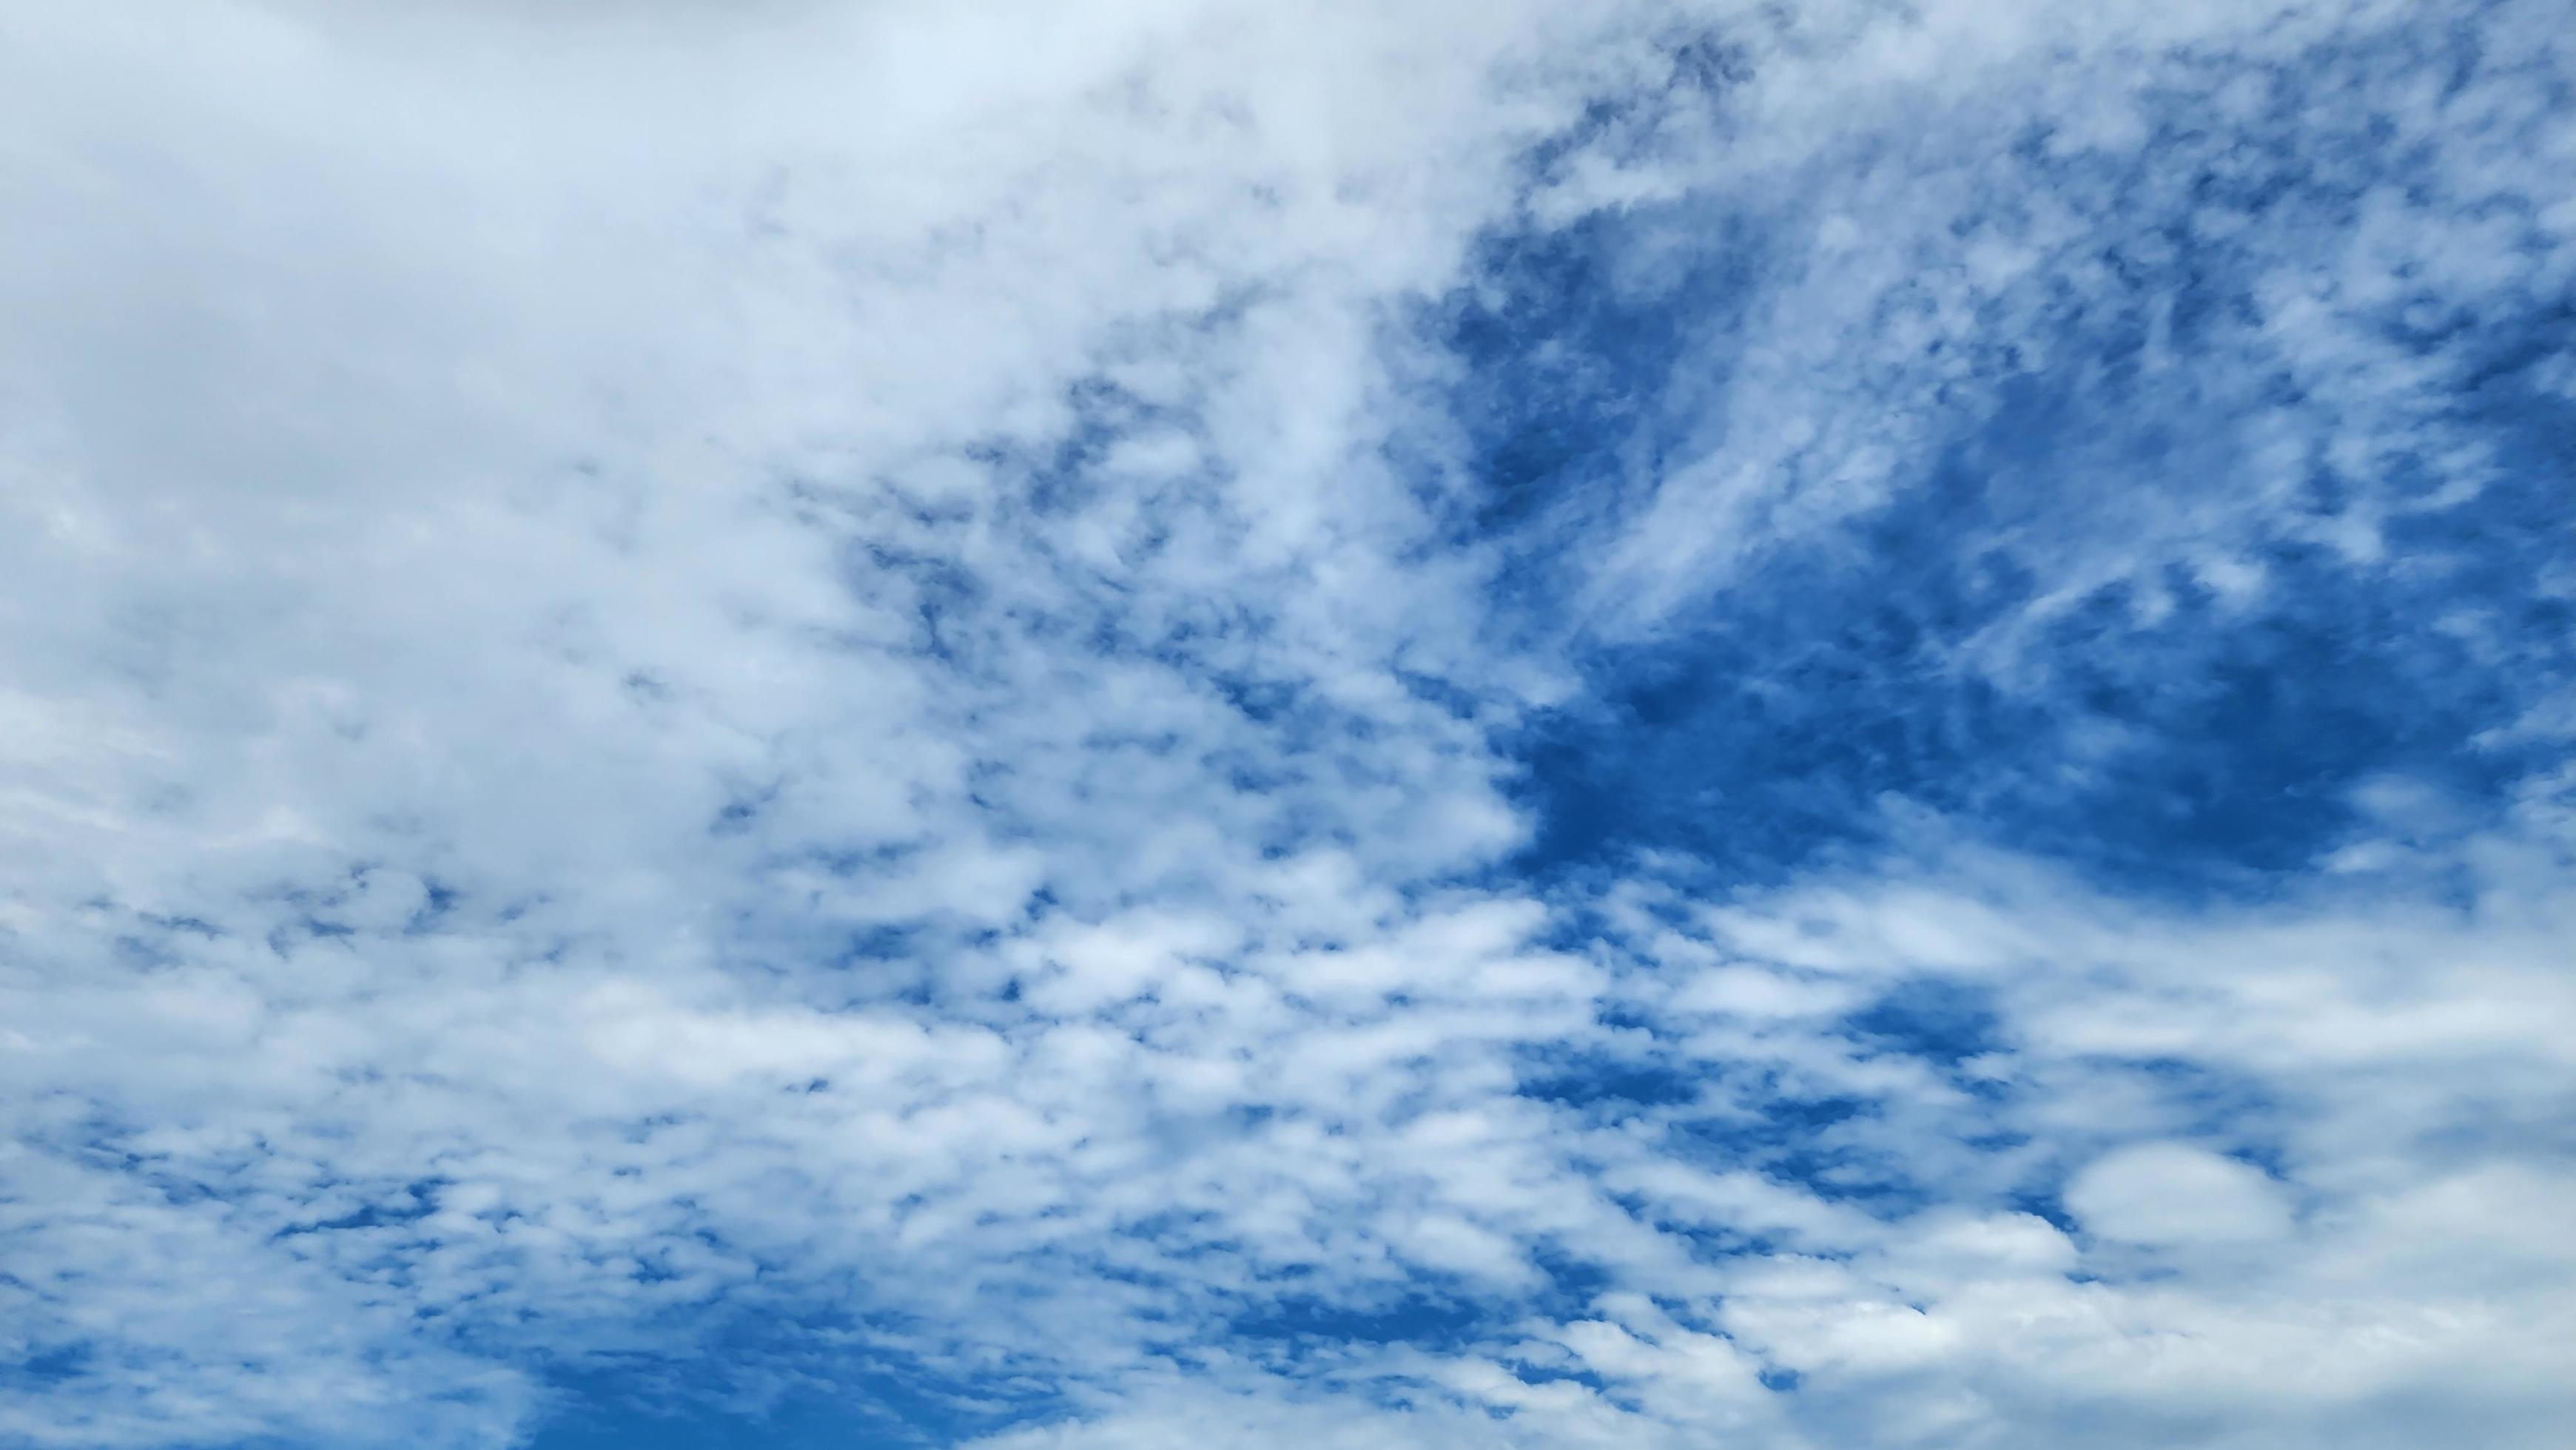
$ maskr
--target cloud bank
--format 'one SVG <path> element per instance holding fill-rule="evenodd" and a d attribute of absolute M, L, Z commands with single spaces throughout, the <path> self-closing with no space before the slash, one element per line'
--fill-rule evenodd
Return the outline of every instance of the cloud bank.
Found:
<path fill-rule="evenodd" d="M 680 5 L 34 4 L 0 19 L 0 1440 L 43 1447 L 1168 1446 L 2551 1446 L 2576 1404 L 2576 1155 L 2576 550 L 2565 488 L 2576 452 L 2576 50 L 2546 3 L 1558 5 Z"/>

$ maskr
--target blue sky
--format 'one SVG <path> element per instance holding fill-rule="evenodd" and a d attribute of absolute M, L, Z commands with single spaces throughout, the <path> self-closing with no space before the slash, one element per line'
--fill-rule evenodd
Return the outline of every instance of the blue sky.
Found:
<path fill-rule="evenodd" d="M 439 7 L 226 1 L 10 7 L 0 29 L 0 907 L 0 1441 L 65 1450 L 1404 1447 L 2555 1446 L 2576 1385 L 2576 952 L 2576 50 L 2551 4 L 1499 3 Z"/>

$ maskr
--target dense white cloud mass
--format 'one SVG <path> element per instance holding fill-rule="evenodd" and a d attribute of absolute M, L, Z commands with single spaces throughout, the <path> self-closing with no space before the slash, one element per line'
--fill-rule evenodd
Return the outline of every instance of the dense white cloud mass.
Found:
<path fill-rule="evenodd" d="M 1713 3 L 459 5 L 21 0 L 0 12 L 0 1441 L 46 1447 L 536 1446 L 630 1403 L 673 1412 L 632 1444 L 792 1443 L 777 1406 L 824 1406 L 817 1442 L 1065 1446 L 2554 1446 L 2576 1410 L 2576 676 L 2566 482 L 2576 451 L 2576 40 L 2553 4 Z M 1617 783 L 1574 780 L 1547 743 L 1587 730 Z M 1657 830 L 1568 827 L 1653 801 Z M 1783 770 L 1780 740 L 1857 741 Z M 2220 861 L 2183 887 L 2142 862 Z"/>
<path fill-rule="evenodd" d="M 2171 1143 L 2146 1143 L 2120 1149 L 2084 1167 L 2063 1191 L 2067 1208 L 2084 1227 L 2104 1239 L 2166 1247 L 2237 1243 L 2263 1243 L 2280 1238 L 2290 1225 L 2282 1193 L 2256 1168 L 2203 1150 Z"/>

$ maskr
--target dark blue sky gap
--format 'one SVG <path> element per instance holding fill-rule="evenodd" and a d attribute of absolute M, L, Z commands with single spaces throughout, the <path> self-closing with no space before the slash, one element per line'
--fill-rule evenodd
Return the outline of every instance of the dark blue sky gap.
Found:
<path fill-rule="evenodd" d="M 2355 224 L 2360 191 L 2422 161 L 2369 152 L 2366 134 L 2320 139 L 2299 108 L 2311 82 L 2275 75 L 2271 108 L 2250 126 L 2218 126 L 2199 91 L 2170 97 L 2166 145 L 2119 172 L 2024 158 L 2047 174 L 2024 179 L 2100 212 L 2121 294 L 2079 297 L 2037 278 L 2052 360 L 2046 371 L 2004 371 L 1989 398 L 1962 401 L 1920 483 L 1826 536 L 1780 541 L 1731 586 L 1645 642 L 1593 648 L 1582 702 L 1540 722 L 1519 745 L 1540 834 L 1519 865 L 1541 879 L 1611 869 L 1639 847 L 1683 853 L 1738 885 L 1778 879 L 1823 851 L 1879 841 L 1882 796 L 1899 796 L 2127 889 L 2255 895 L 2362 827 L 2353 792 L 2375 776 L 2403 775 L 2487 813 L 2535 759 L 2477 739 L 2570 674 L 2571 602 L 2546 580 L 2573 553 L 2566 500 L 2576 412 L 2526 374 L 2564 342 L 2566 308 L 2467 332 L 2398 308 L 2385 335 L 2453 361 L 2470 384 L 2425 424 L 2491 449 L 2497 476 L 2472 503 L 2385 518 L 2389 567 L 2356 567 L 2316 541 L 2252 539 L 2270 584 L 2255 608 L 2232 607 L 2177 564 L 2149 573 L 2171 608 L 2150 621 L 2129 584 L 2108 585 L 2051 619 L 2032 641 L 2020 686 L 1962 666 L 1962 646 L 2034 604 L 2049 541 L 2097 538 L 2140 498 L 2224 502 L 2249 462 L 2230 440 L 2259 412 L 2302 402 L 2265 377 L 2246 322 L 2258 262 L 2245 243 L 2192 236 L 2183 209 L 2220 197 L 2322 247 Z M 1719 215 L 1669 291 L 1633 296 L 1615 281 L 1624 248 L 1673 223 L 1595 218 L 1559 233 L 1491 238 L 1479 255 L 1481 287 L 1452 301 L 1447 335 L 1467 366 L 1453 406 L 1488 494 L 1477 523 L 1513 555 L 1497 605 L 1541 619 L 1578 584 L 1566 538 L 1613 523 L 1694 435 L 1687 409 L 1721 391 L 1758 276 L 1779 259 L 1760 219 Z M 2353 506 L 2358 488 L 2320 461 L 2307 487 L 2320 523 Z M 2188 385 L 2141 369 L 2152 323 Z M 2371 488 L 2403 499 L 2420 459 L 2405 455 Z"/>

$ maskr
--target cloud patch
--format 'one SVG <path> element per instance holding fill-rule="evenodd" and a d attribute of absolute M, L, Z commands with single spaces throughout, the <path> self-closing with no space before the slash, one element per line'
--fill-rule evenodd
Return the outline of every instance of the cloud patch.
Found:
<path fill-rule="evenodd" d="M 2571 54 L 2549 7 L 1876 5 L 870 6 L 395 11 L 231 0 L 133 12 L 36 3 L 0 24 L 0 596 L 0 1437 L 46 1447 L 685 1444 L 1580 1446 L 2549 1444 L 2569 1410 L 2573 891 L 2568 521 Z"/>

